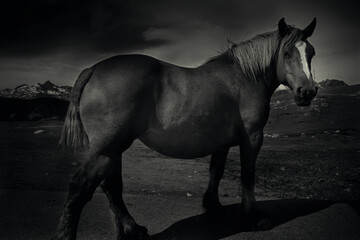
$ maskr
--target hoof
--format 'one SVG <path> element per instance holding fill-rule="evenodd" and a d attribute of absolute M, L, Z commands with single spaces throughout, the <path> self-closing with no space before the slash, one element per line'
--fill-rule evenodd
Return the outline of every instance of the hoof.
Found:
<path fill-rule="evenodd" d="M 210 197 L 206 192 L 203 198 L 203 206 L 208 216 L 219 216 L 223 214 L 223 207 L 217 198 L 214 198 Z"/>
<path fill-rule="evenodd" d="M 147 240 L 149 239 L 148 230 L 144 226 L 136 225 L 135 226 L 135 227 L 124 232 L 124 234 L 122 238 L 120 239 L 125 240 Z"/>

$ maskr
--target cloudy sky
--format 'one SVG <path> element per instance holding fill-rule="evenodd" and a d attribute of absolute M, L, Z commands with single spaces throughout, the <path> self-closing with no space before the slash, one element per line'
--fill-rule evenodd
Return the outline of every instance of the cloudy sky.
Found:
<path fill-rule="evenodd" d="M 208 58 L 217 54 L 219 50 L 227 47 L 227 37 L 236 42 L 246 40 L 260 33 L 276 30 L 279 19 L 285 17 L 287 23 L 303 29 L 316 17 L 318 21 L 314 34 L 309 40 L 315 46 L 316 54 L 312 66 L 315 72 L 316 82 L 328 78 L 344 79 L 349 84 L 360 84 L 360 43 L 358 3 L 351 0 L 331 1 L 295 0 L 262 1 L 256 0 L 249 1 L 237 0 L 181 0 L 177 1 L 163 0 L 40 0 L 35 1 L 15 0 L 1 1 L 0 12 L 0 89 L 11 88 L 24 83 L 32 84 L 49 80 L 58 85 L 72 85 L 82 69 L 110 56 L 128 53 L 140 53 L 147 54 L 178 65 L 193 67 L 200 65 Z"/>

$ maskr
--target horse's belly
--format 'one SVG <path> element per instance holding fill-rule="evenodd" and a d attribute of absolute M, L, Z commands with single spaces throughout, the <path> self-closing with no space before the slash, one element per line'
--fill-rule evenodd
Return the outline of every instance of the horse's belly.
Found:
<path fill-rule="evenodd" d="M 178 158 L 194 158 L 203 157 L 211 154 L 222 148 L 238 145 L 238 139 L 235 133 L 230 127 L 206 128 L 193 128 L 189 126 L 185 127 L 169 129 L 151 128 L 144 135 L 139 138 L 145 145 L 158 152 L 167 156 Z"/>

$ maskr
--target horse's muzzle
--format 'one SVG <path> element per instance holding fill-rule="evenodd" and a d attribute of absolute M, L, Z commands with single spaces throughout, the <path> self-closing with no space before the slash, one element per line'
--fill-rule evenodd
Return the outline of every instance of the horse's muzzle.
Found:
<path fill-rule="evenodd" d="M 318 91 L 318 87 L 316 85 L 315 87 L 310 89 L 308 88 L 303 88 L 301 87 L 297 88 L 296 93 L 294 97 L 295 101 L 298 106 L 308 106 L 310 105 L 312 100 L 316 95 Z"/>

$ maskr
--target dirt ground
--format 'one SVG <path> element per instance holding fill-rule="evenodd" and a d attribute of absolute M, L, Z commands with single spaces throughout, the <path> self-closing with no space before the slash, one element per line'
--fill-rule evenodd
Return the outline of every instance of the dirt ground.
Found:
<path fill-rule="evenodd" d="M 244 228 L 245 219 L 240 215 L 239 152 L 237 148 L 232 148 L 227 161 L 225 174 L 220 187 L 221 202 L 226 205 L 223 219 L 210 219 L 204 215 L 201 205 L 201 198 L 207 186 L 209 158 L 185 160 L 167 158 L 149 149 L 137 140 L 124 155 L 124 196 L 126 204 L 138 223 L 147 227 L 153 239 L 320 239 L 360 239 L 360 179 L 360 136 L 356 133 L 335 131 L 326 133 L 322 131 L 309 133 L 274 136 L 269 130 L 257 162 L 256 193 L 260 209 L 267 213 L 274 226 L 270 231 L 254 231 Z M 76 155 L 71 151 L 63 152 L 56 147 L 60 134 L 62 122 L 53 120 L 34 122 L 0 122 L 0 239 L 49 239 L 53 234 L 65 200 L 68 182 L 86 154 L 80 151 Z M 97 190 L 92 200 L 85 208 L 80 222 L 78 239 L 113 239 L 113 229 L 111 216 L 107 201 L 101 190 Z M 38 130 L 45 130 L 39 134 L 33 134 Z"/>

